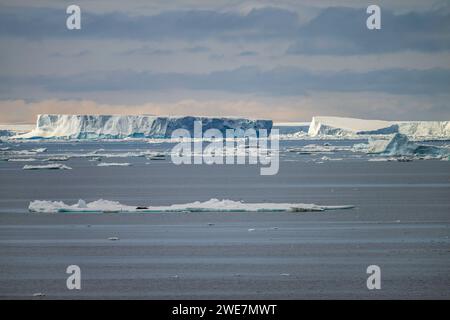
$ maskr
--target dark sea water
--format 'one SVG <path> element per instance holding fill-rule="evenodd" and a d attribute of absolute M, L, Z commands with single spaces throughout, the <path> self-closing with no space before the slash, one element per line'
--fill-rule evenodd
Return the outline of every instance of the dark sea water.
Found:
<path fill-rule="evenodd" d="M 48 162 L 14 162 L 0 161 L 0 298 L 32 298 L 33 293 L 42 292 L 49 298 L 358 298 L 450 298 L 450 162 L 437 160 L 402 162 L 368 162 L 368 156 L 347 151 L 330 154 L 304 155 L 286 152 L 288 148 L 314 143 L 322 145 L 325 141 L 281 141 L 280 172 L 273 176 L 261 176 L 256 165 L 174 165 L 169 160 L 149 160 L 144 157 L 103 158 L 102 162 L 127 162 L 133 164 L 128 167 L 97 167 L 98 162 L 81 157 L 62 162 L 73 170 L 21 170 L 25 164 L 44 164 Z M 31 214 L 27 209 L 31 200 L 58 200 L 71 204 L 81 199 L 92 201 L 100 198 L 132 205 L 163 205 L 208 200 L 212 198 L 264 202 L 314 203 L 320 205 L 356 205 L 354 209 L 313 213 L 200 213 L 124 214 Z M 41 160 L 56 154 L 83 154 L 102 149 L 99 153 L 119 154 L 149 150 L 166 152 L 173 145 L 129 142 L 63 142 L 4 144 L 16 150 L 46 147 L 48 152 L 23 157 Z M 65 268 L 71 264 L 79 264 L 83 273 L 83 290 L 69 291 L 65 286 Z M 383 277 L 382 290 L 369 291 L 366 287 L 366 267 L 372 264 L 380 265 Z M 349 146 L 362 141 L 326 141 L 331 144 Z M 336 161 L 320 161 L 323 156 L 340 159 Z M 112 236 L 120 237 L 119 241 L 106 240 Z"/>

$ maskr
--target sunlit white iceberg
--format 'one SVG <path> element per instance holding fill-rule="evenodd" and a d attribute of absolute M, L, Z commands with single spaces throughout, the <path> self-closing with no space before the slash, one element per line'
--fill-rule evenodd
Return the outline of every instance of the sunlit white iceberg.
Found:
<path fill-rule="evenodd" d="M 25 134 L 14 136 L 14 138 L 21 139 L 51 138 L 74 139 L 113 139 L 136 138 L 171 138 L 172 132 L 178 129 L 186 129 L 193 135 L 195 121 L 201 121 L 203 130 L 214 128 L 220 130 L 225 137 L 226 129 L 240 129 L 244 130 L 251 129 L 267 129 L 269 134 L 272 127 L 272 120 L 253 120 L 238 118 L 216 118 L 187 116 L 181 117 L 171 117 L 140 115 L 57 115 L 43 114 L 38 116 L 36 126 L 31 132 Z"/>
<path fill-rule="evenodd" d="M 322 206 L 313 204 L 293 203 L 247 203 L 240 201 L 211 199 L 202 203 L 198 201 L 184 204 L 176 204 L 165 206 L 131 206 L 122 204 L 118 202 L 101 199 L 88 203 L 83 200 L 79 200 L 77 204 L 68 205 L 60 201 L 46 201 L 36 200 L 29 203 L 29 212 L 55 213 L 62 212 L 90 212 L 95 213 L 116 212 L 131 213 L 140 212 L 144 213 L 157 212 L 321 212 L 326 210 L 347 209 L 355 207 L 351 205 L 331 206 Z"/>
<path fill-rule="evenodd" d="M 393 121 L 373 120 L 339 117 L 326 117 L 320 116 L 318 117 L 313 117 L 309 127 L 308 134 L 311 137 L 318 137 L 322 136 L 348 138 L 356 138 L 369 135 L 388 135 L 398 133 L 404 134 L 413 140 L 436 139 L 450 139 L 450 121 Z"/>

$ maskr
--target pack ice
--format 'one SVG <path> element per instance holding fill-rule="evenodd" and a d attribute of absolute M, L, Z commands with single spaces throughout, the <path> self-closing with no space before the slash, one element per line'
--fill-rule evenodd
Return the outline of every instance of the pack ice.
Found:
<path fill-rule="evenodd" d="M 36 200 L 29 203 L 29 212 L 53 213 L 64 212 L 81 212 L 104 213 L 112 212 L 133 213 L 139 212 L 143 213 L 164 212 L 321 212 L 326 210 L 349 209 L 355 207 L 351 205 L 333 206 L 322 206 L 313 204 L 293 203 L 247 203 L 240 201 L 211 199 L 203 202 L 198 201 L 184 204 L 176 204 L 165 206 L 135 206 L 125 205 L 118 202 L 100 199 L 92 202 L 87 203 L 83 200 L 79 200 L 77 204 L 69 205 L 59 201 L 46 201 Z"/>
<path fill-rule="evenodd" d="M 36 127 L 32 131 L 25 134 L 14 136 L 14 138 L 22 139 L 45 138 L 80 139 L 112 139 L 135 138 L 170 138 L 173 131 L 177 129 L 187 129 L 193 137 L 194 121 L 201 121 L 203 130 L 212 128 L 220 130 L 224 136 L 227 129 L 240 129 L 244 130 L 251 129 L 267 129 L 269 134 L 272 127 L 272 120 L 254 120 L 239 118 L 216 118 L 187 116 L 179 117 L 167 117 L 144 115 L 72 115 L 42 114 L 37 117 Z"/>
<path fill-rule="evenodd" d="M 322 136 L 330 136 L 346 138 L 349 137 L 357 137 L 361 135 L 386 135 L 400 133 L 405 135 L 412 140 L 437 139 L 450 139 L 450 121 L 394 121 L 368 120 L 352 118 L 336 117 L 320 117 L 313 117 L 308 130 L 308 135 L 313 137 Z"/>

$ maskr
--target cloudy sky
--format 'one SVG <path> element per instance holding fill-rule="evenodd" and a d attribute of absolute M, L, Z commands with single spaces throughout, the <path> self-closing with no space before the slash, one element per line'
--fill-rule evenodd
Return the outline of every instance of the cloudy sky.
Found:
<path fill-rule="evenodd" d="M 331 115 L 390 120 L 450 120 L 450 1 L 392 0 L 370 2 L 351 0 L 342 1 L 292 0 L 255 1 L 193 0 L 116 1 L 110 0 L 46 1 L 0 0 L 0 123 L 31 123 L 38 113 L 142 114 L 177 115 L 241 116 L 255 118 L 269 118 L 279 121 L 307 121 L 314 115 Z M 382 9 L 382 29 L 373 31 L 366 29 L 366 7 L 377 3 Z M 77 3 L 81 8 L 81 30 L 66 30 L 66 6 Z"/>

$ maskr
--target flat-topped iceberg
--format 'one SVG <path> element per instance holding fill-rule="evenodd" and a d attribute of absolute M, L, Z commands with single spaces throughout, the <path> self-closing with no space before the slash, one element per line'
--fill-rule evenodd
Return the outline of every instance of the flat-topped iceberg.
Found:
<path fill-rule="evenodd" d="M 104 213 L 111 212 L 133 213 L 172 212 L 321 212 L 326 210 L 349 209 L 355 207 L 351 205 L 335 206 L 322 206 L 313 204 L 293 203 L 245 203 L 241 201 L 211 199 L 202 203 L 198 201 L 184 204 L 176 204 L 165 206 L 136 206 L 124 205 L 118 202 L 101 199 L 88 203 L 83 200 L 79 200 L 77 204 L 68 205 L 60 201 L 46 201 L 36 200 L 29 203 L 29 212 L 51 213 L 66 212 Z"/>
<path fill-rule="evenodd" d="M 35 129 L 28 133 L 15 136 L 13 138 L 26 139 L 40 138 L 65 139 L 112 139 L 135 138 L 170 138 L 173 131 L 177 129 L 187 129 L 193 137 L 194 125 L 195 121 L 201 121 L 203 130 L 214 128 L 220 130 L 224 136 L 227 129 L 240 129 L 244 130 L 251 129 L 267 129 L 269 134 L 272 127 L 272 120 L 254 120 L 239 118 L 224 118 L 202 117 L 185 116 L 181 117 L 169 117 L 142 115 L 59 115 L 43 114 L 38 116 Z"/>
<path fill-rule="evenodd" d="M 403 134 L 413 140 L 436 139 L 450 139 L 450 121 L 392 121 L 372 120 L 338 117 L 320 117 L 313 117 L 308 130 L 308 135 L 312 137 L 325 136 L 329 136 L 346 138 L 359 137 L 366 135 L 385 135 L 399 133 Z"/>

